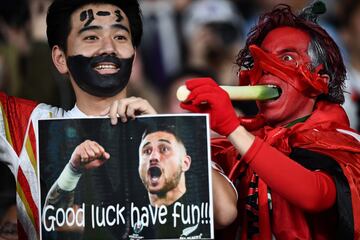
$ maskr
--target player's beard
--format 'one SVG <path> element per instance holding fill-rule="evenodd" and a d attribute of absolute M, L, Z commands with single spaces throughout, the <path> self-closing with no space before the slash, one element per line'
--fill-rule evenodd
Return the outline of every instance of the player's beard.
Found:
<path fill-rule="evenodd" d="M 166 176 L 165 175 L 165 180 L 164 187 L 159 191 L 155 193 L 159 196 L 166 196 L 166 193 L 172 190 L 178 186 L 182 175 L 181 167 L 179 164 L 179 167 L 177 171 L 175 172 L 173 176 L 170 176 L 170 178 L 166 178 Z"/>
<path fill-rule="evenodd" d="M 92 95 L 100 97 L 110 97 L 114 96 L 123 90 L 127 86 L 131 73 L 134 56 L 127 58 L 118 58 L 112 55 L 103 55 L 92 57 L 86 57 L 82 55 L 78 55 L 74 56 L 67 57 L 67 64 L 69 68 L 71 74 L 74 80 L 79 87 L 84 91 Z M 111 63 L 115 65 L 119 70 L 112 74 L 101 74 L 95 70 L 96 65 L 102 62 Z"/>

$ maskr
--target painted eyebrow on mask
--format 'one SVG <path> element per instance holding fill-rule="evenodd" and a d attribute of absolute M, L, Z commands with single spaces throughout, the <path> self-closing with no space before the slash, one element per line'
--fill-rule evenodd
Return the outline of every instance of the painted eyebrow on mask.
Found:
<path fill-rule="evenodd" d="M 124 18 L 122 15 L 120 10 L 119 9 L 114 11 L 116 18 L 117 16 L 116 22 L 121 22 Z"/>
<path fill-rule="evenodd" d="M 90 25 L 95 19 L 93 10 L 91 9 L 87 9 L 89 10 L 85 10 L 80 13 L 80 21 L 83 22 L 86 20 L 88 21 L 84 24 L 84 27 L 86 27 Z M 118 9 L 114 11 L 114 13 L 116 17 L 116 22 L 121 22 L 124 18 L 122 15 L 120 10 Z M 96 12 L 97 17 L 98 16 L 110 16 L 111 14 L 111 12 L 107 11 L 100 11 Z"/>
<path fill-rule="evenodd" d="M 86 27 L 90 25 L 91 23 L 95 18 L 93 12 L 93 10 L 91 9 L 87 10 L 85 10 L 80 13 L 80 21 L 82 22 L 86 20 L 88 21 L 84 24 L 84 27 Z"/>
<path fill-rule="evenodd" d="M 112 14 L 108 11 L 99 11 L 95 14 L 98 16 L 108 16 Z"/>

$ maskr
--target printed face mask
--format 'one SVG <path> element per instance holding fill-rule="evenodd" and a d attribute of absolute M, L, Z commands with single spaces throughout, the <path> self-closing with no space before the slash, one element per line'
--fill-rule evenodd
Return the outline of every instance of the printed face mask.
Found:
<path fill-rule="evenodd" d="M 114 96 L 123 90 L 127 86 L 131 73 L 134 56 L 130 58 L 124 59 L 118 58 L 114 56 L 110 55 L 104 55 L 93 57 L 86 57 L 82 55 L 77 55 L 75 56 L 71 56 L 67 58 L 67 64 L 69 68 L 71 74 L 74 80 L 81 89 L 90 94 L 99 97 L 110 97 Z M 106 67 L 106 65 L 114 67 L 119 70 L 112 74 L 101 74 L 94 69 L 99 68 Z"/>

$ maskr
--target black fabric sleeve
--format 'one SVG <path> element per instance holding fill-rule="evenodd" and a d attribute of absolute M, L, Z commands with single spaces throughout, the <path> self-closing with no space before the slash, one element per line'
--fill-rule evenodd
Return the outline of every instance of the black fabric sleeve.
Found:
<path fill-rule="evenodd" d="M 336 205 L 338 216 L 338 220 L 337 239 L 354 239 L 354 224 L 352 206 L 350 188 L 347 179 L 343 173 L 341 168 L 336 161 L 332 158 L 328 156 L 315 152 L 305 149 L 298 148 L 294 148 L 289 157 L 294 160 L 300 164 L 304 167 L 310 170 L 321 170 L 326 172 L 331 175 L 335 183 L 337 196 L 336 197 Z"/>

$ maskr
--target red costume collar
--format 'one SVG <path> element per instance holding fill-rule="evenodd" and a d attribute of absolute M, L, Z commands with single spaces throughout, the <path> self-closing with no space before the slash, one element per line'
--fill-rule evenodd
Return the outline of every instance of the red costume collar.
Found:
<path fill-rule="evenodd" d="M 335 131 L 335 135 L 339 134 L 335 129 L 342 129 L 350 131 L 354 131 L 349 126 L 349 120 L 343 108 L 338 104 L 330 103 L 326 101 L 320 101 L 316 103 L 314 111 L 308 119 L 304 122 L 298 123 L 289 128 L 283 127 L 278 127 L 274 128 L 267 126 L 265 126 L 254 133 L 264 139 L 269 144 L 277 148 L 284 153 L 290 154 L 291 146 L 296 145 L 300 147 L 301 143 L 305 141 L 314 141 L 318 143 L 320 141 L 324 143 L 326 149 L 348 149 L 350 145 L 353 151 L 360 152 L 359 146 L 358 144 L 354 145 L 349 143 L 349 141 L 342 142 L 337 139 L 325 138 L 306 140 L 305 135 L 309 136 L 322 135 L 327 132 L 333 134 Z M 329 141 L 329 145 L 325 143 Z M 308 144 L 307 142 L 302 144 Z"/>

